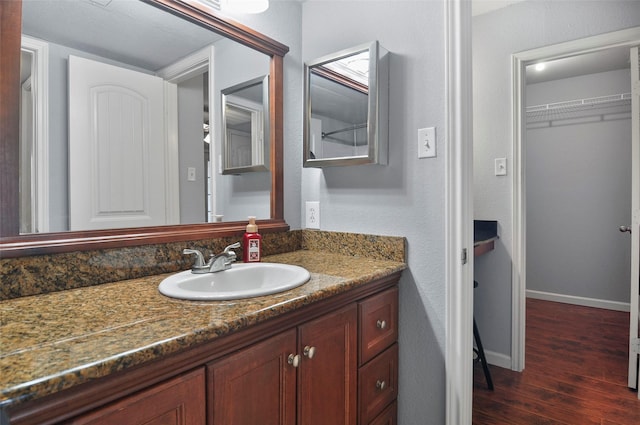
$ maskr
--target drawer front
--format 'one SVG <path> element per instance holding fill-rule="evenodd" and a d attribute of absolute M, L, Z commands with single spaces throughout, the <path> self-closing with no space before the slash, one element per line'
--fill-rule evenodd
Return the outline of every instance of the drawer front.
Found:
<path fill-rule="evenodd" d="M 398 345 L 395 344 L 361 368 L 358 373 L 359 411 L 360 424 L 367 424 L 375 418 L 392 402 L 397 398 L 397 375 L 398 353 Z"/>
<path fill-rule="evenodd" d="M 397 425 L 397 401 L 394 401 L 391 405 L 386 408 L 381 414 L 368 424 L 362 424 L 365 425 Z"/>
<path fill-rule="evenodd" d="M 383 351 L 396 341 L 398 336 L 398 288 L 394 287 L 381 293 L 368 298 L 359 303 L 359 322 L 360 326 L 359 355 L 359 365 L 364 364 Z"/>

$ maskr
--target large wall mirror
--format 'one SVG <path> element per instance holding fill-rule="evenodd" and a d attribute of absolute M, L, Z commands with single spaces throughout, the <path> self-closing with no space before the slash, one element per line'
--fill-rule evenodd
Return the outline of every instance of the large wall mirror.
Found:
<path fill-rule="evenodd" d="M 0 113 L 0 257 L 198 239 L 232 234 L 243 229 L 247 215 L 257 215 L 262 229 L 284 230 L 282 189 L 282 60 L 289 48 L 246 27 L 222 18 L 204 2 L 193 0 L 126 0 L 94 1 L 19 0 L 0 3 L 2 55 Z M 253 115 L 257 135 L 259 114 L 262 145 L 263 173 L 223 174 L 223 143 L 225 139 L 222 104 L 223 90 L 259 80 L 261 112 Z"/>
<path fill-rule="evenodd" d="M 375 41 L 370 43 L 341 51 L 309 62 L 305 66 L 305 88 L 304 155 L 303 166 L 308 167 L 321 167 L 366 164 L 386 164 L 388 153 L 388 73 L 389 67 L 388 52 Z"/>

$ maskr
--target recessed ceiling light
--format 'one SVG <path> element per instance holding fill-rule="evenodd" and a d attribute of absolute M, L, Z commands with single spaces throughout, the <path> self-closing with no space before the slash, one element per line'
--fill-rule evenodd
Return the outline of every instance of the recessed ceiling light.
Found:
<path fill-rule="evenodd" d="M 535 65 L 535 70 L 539 72 L 544 70 L 546 68 L 546 64 L 544 62 L 540 62 Z"/>

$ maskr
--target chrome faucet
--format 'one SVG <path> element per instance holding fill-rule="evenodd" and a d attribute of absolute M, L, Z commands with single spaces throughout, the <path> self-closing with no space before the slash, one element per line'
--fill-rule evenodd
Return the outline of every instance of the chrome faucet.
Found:
<path fill-rule="evenodd" d="M 222 253 L 216 255 L 212 255 L 207 263 L 204 262 L 204 257 L 200 251 L 195 249 L 184 249 L 182 254 L 192 254 L 196 255 L 196 260 L 191 270 L 193 274 L 213 273 L 225 270 L 231 268 L 232 263 L 236 261 L 237 256 L 233 249 L 240 247 L 240 243 L 238 242 L 226 247 Z"/>

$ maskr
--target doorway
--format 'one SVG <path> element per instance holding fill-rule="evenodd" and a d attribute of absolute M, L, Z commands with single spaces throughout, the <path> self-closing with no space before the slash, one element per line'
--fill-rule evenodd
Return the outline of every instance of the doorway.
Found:
<path fill-rule="evenodd" d="M 514 290 L 512 304 L 512 370 L 521 371 L 525 365 L 524 343 L 525 339 L 525 306 L 527 283 L 527 229 L 526 201 L 527 197 L 525 191 L 526 139 L 525 100 L 525 70 L 527 65 L 543 61 L 571 57 L 588 53 L 601 52 L 617 47 L 624 47 L 628 50 L 640 40 L 640 31 L 636 29 L 631 29 L 533 50 L 516 54 L 512 57 L 514 81 L 513 99 L 514 123 L 514 236 L 513 244 L 514 250 L 512 282 Z"/>

